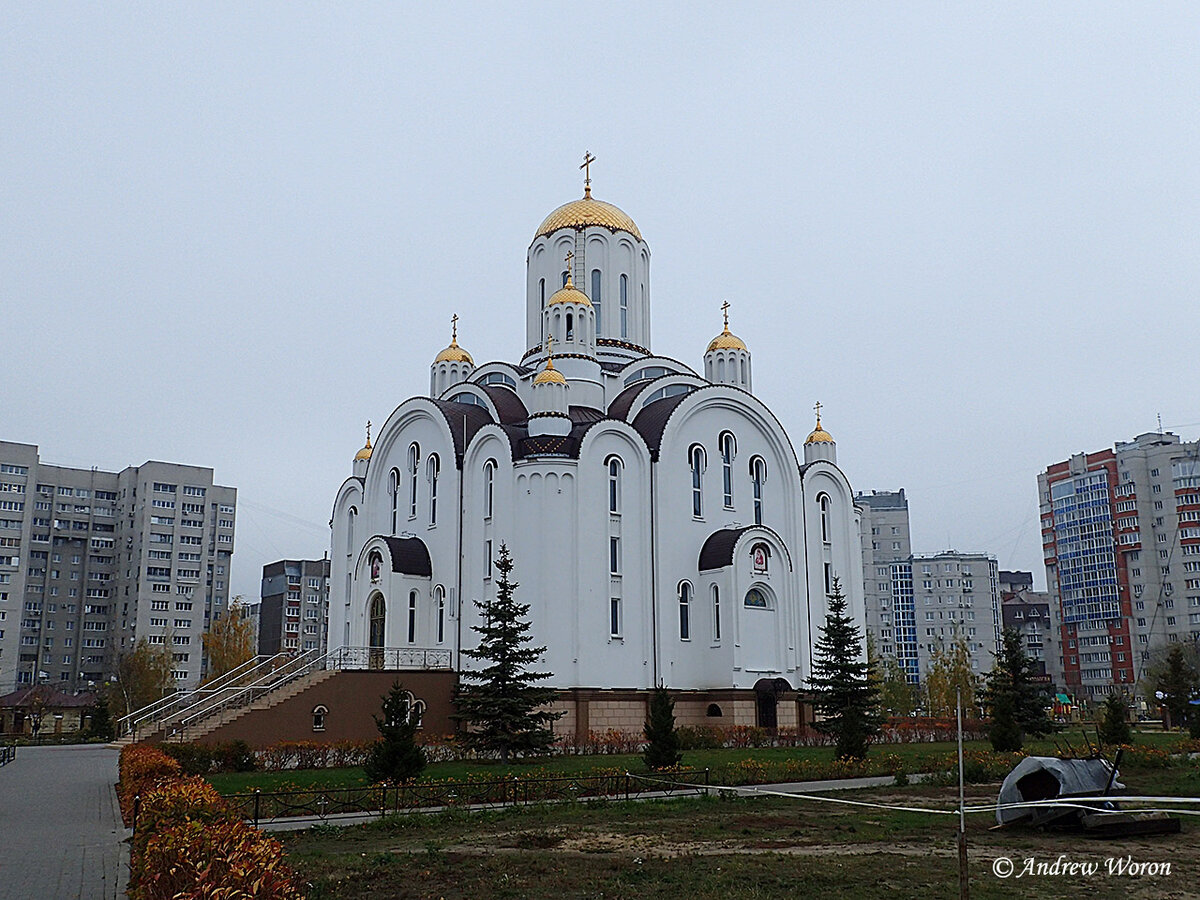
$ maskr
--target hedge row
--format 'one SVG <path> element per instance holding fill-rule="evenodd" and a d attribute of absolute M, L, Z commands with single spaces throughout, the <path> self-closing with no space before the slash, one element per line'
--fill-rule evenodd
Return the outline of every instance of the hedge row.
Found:
<path fill-rule="evenodd" d="M 133 744 L 121 750 L 119 795 L 124 816 L 135 832 L 130 851 L 131 867 L 128 895 L 132 900 L 184 900 L 219 897 L 253 897 L 265 900 L 302 900 L 304 895 L 284 857 L 281 844 L 241 821 L 210 784 L 198 776 L 182 776 L 180 763 L 156 748 Z M 134 822 L 134 797 L 139 798 Z"/>

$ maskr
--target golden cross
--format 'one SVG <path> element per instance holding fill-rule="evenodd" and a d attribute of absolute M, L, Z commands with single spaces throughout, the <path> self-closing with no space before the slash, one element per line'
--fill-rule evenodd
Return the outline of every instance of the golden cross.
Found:
<path fill-rule="evenodd" d="M 569 250 L 565 257 L 565 262 L 567 269 L 567 280 L 565 286 L 573 286 L 573 261 L 574 255 L 573 250 Z"/>
<path fill-rule="evenodd" d="M 819 401 L 815 404 L 814 408 L 816 412 L 818 426 L 820 423 L 820 416 L 822 405 Z"/>
<path fill-rule="evenodd" d="M 547 350 L 547 354 L 548 360 L 552 359 L 552 335 L 548 334 L 546 342 Z"/>
<path fill-rule="evenodd" d="M 580 168 L 585 170 L 585 197 L 590 197 L 591 193 L 590 182 L 590 164 L 597 160 L 589 151 L 585 151 L 584 161 Z"/>
<path fill-rule="evenodd" d="M 456 313 L 452 315 L 452 343 L 456 343 L 457 333 L 457 322 L 459 318 Z"/>
<path fill-rule="evenodd" d="M 721 306 L 724 316 L 724 327 L 727 332 L 728 330 L 728 320 L 729 316 L 728 314 L 728 310 L 730 306 L 729 302 L 726 299 Z"/>
<path fill-rule="evenodd" d="M 372 424 L 369 419 L 366 425 L 367 437 L 367 445 L 370 446 L 370 435 Z"/>

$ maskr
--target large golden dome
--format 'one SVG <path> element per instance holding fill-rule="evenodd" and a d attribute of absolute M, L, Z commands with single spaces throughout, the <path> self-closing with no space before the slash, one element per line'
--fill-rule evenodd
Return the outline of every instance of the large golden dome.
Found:
<path fill-rule="evenodd" d="M 590 191 L 583 198 L 569 202 L 550 213 L 538 228 L 534 238 L 550 234 L 562 228 L 581 229 L 590 226 L 597 226 L 607 228 L 611 231 L 626 231 L 641 241 L 642 237 L 637 226 L 629 216 L 617 207 L 609 203 L 591 198 Z"/>

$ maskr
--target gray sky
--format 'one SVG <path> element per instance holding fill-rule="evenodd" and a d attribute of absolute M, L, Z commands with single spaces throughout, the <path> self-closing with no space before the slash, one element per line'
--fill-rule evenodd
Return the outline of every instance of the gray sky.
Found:
<path fill-rule="evenodd" d="M 581 193 L 580 156 L 591 149 L 595 194 L 633 216 L 653 250 L 654 349 L 698 367 L 725 300 L 754 357 L 756 390 L 800 443 L 810 429 L 816 399 L 855 489 L 908 489 L 915 550 L 984 550 L 1044 581 L 1037 522 L 1035 474 L 1049 463 L 1165 425 L 1192 439 L 1200 432 L 1195 370 L 1200 276 L 1200 8 L 1195 4 L 793 4 L 770 7 L 622 3 L 553 5 L 7 4 L 0 13 L 0 331 L 5 389 L 0 400 L 0 438 L 40 444 L 44 462 L 116 469 L 151 458 L 213 466 L 218 481 L 240 489 L 233 591 L 256 597 L 263 562 L 322 553 L 332 499 L 363 439 L 363 421 L 382 422 L 404 398 L 428 391 L 428 364 L 448 340 L 448 316 L 461 315 L 460 341 L 478 361 L 518 358 L 524 348 L 524 252 L 544 215 Z"/>

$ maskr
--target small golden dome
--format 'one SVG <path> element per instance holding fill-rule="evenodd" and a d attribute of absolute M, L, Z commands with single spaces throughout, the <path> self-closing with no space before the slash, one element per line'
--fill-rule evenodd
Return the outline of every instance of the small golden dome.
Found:
<path fill-rule="evenodd" d="M 370 460 L 372 453 L 372 446 L 370 436 L 371 423 L 367 422 L 367 436 L 365 445 L 354 457 L 355 461 L 364 460 Z"/>
<path fill-rule="evenodd" d="M 617 207 L 609 203 L 591 198 L 589 189 L 585 197 L 567 203 L 550 213 L 537 230 L 534 240 L 564 228 L 580 229 L 591 226 L 605 227 L 612 231 L 625 231 L 635 236 L 639 240 L 643 239 L 639 229 L 630 217 Z"/>
<path fill-rule="evenodd" d="M 470 354 L 457 344 L 457 323 L 458 317 L 456 313 L 452 318 L 452 339 L 450 345 L 443 350 L 435 357 L 434 365 L 441 362 L 465 362 L 473 366 L 473 359 Z"/>
<path fill-rule="evenodd" d="M 576 288 L 568 280 L 568 285 L 553 294 L 548 301 L 548 305 L 552 305 L 562 303 L 578 303 L 587 306 L 591 306 L 590 299 L 581 291 Z"/>
<path fill-rule="evenodd" d="M 533 382 L 535 386 L 546 384 L 566 384 L 566 379 L 559 371 L 554 368 L 552 359 L 548 358 L 545 369 L 536 376 Z"/>
<path fill-rule="evenodd" d="M 826 431 L 822 427 L 819 413 L 818 413 L 815 430 L 809 435 L 805 442 L 806 445 L 820 443 L 834 443 L 832 436 Z"/>
<path fill-rule="evenodd" d="M 744 342 L 738 337 L 730 332 L 727 326 L 724 331 L 710 342 L 706 352 L 722 349 L 733 349 L 746 351 L 748 349 Z"/>

